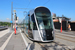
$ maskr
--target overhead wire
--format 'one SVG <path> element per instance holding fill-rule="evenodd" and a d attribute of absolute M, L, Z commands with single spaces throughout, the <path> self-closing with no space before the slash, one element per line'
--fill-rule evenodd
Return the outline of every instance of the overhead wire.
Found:
<path fill-rule="evenodd" d="M 16 7 L 17 6 L 21 6 L 21 4 L 19 3 L 15 3 L 13 4 L 17 5 L 13 7 L 15 8 L 13 9 L 23 9 L 28 10 L 33 8 L 22 8 Z"/>
<path fill-rule="evenodd" d="M 27 8 L 30 4 L 32 0 L 30 0 L 29 5 L 28 3 Z"/>
<path fill-rule="evenodd" d="M 50 0 L 48 0 L 48 1 L 43 4 L 43 5 L 47 4 Z"/>

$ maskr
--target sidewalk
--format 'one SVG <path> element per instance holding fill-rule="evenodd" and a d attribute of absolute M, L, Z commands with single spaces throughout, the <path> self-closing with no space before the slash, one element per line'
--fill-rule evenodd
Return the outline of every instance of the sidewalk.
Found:
<path fill-rule="evenodd" d="M 15 36 L 14 32 L 13 34 L 7 45 L 4 50 L 25 50 L 26 48 L 26 47 L 22 38 L 20 32 L 20 30 L 17 30 L 17 34 Z"/>

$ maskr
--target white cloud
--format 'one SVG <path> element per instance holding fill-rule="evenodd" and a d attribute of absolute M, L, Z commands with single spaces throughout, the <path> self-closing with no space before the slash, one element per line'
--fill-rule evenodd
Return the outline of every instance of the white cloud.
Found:
<path fill-rule="evenodd" d="M 11 19 L 7 18 L 5 19 L 9 20 Z"/>

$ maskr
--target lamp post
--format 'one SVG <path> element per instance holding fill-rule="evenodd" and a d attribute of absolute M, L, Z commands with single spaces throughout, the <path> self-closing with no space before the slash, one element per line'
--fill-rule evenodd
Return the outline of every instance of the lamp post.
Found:
<path fill-rule="evenodd" d="M 11 22 L 10 20 L 11 24 L 11 28 L 13 31 L 13 1 L 11 4 Z"/>
<path fill-rule="evenodd" d="M 14 32 L 16 36 L 16 21 L 17 19 L 16 14 L 16 10 L 14 10 L 14 15 L 15 25 Z"/>

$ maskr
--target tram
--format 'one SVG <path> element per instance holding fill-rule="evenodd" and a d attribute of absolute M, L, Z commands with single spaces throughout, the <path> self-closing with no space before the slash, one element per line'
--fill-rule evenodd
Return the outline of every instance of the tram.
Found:
<path fill-rule="evenodd" d="M 52 19 L 50 10 L 48 8 L 41 6 L 39 7 L 38 7 L 34 9 L 29 11 L 27 15 L 23 21 L 24 22 L 24 26 L 23 30 L 25 34 L 30 40 L 40 42 L 49 42 L 54 41 L 54 29 L 53 20 Z"/>

